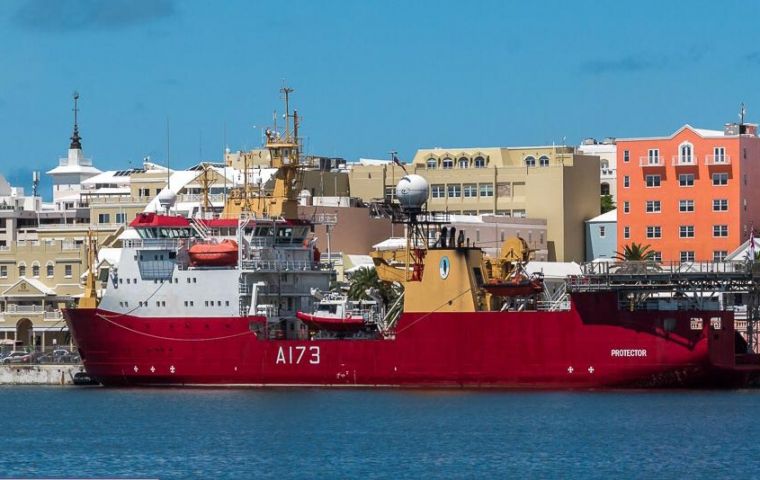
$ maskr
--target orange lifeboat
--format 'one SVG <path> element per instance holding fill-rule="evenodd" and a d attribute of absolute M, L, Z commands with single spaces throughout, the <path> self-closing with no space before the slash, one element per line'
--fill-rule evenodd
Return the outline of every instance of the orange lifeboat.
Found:
<path fill-rule="evenodd" d="M 530 277 L 519 276 L 503 280 L 493 279 L 482 286 L 483 289 L 495 296 L 509 297 L 526 296 L 538 294 L 543 292 L 544 288 L 542 279 L 538 277 Z"/>
<path fill-rule="evenodd" d="M 191 262 L 195 266 L 232 266 L 237 263 L 238 253 L 238 246 L 237 241 L 226 239 L 219 243 L 198 243 L 190 247 L 188 250 Z"/>

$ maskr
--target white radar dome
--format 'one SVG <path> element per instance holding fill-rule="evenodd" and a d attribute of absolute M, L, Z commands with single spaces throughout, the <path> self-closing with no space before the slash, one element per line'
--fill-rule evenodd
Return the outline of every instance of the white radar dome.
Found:
<path fill-rule="evenodd" d="M 402 207 L 406 209 L 420 209 L 427 200 L 429 193 L 429 186 L 427 180 L 420 175 L 410 174 L 401 178 L 396 187 L 396 195 Z"/>
<path fill-rule="evenodd" d="M 174 192 L 167 188 L 164 188 L 158 195 L 158 202 L 162 209 L 167 210 L 171 208 L 175 204 L 177 196 Z"/>

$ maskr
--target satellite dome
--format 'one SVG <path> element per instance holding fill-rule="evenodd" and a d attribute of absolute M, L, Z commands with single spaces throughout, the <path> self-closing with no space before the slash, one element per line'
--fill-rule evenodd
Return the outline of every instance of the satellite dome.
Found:
<path fill-rule="evenodd" d="M 403 209 L 420 209 L 427 201 L 429 193 L 429 185 L 425 178 L 419 175 L 411 174 L 401 178 L 396 187 L 396 195 Z"/>
<path fill-rule="evenodd" d="M 158 195 L 158 202 L 162 209 L 167 210 L 171 208 L 175 204 L 177 196 L 174 192 L 167 188 L 164 188 Z"/>

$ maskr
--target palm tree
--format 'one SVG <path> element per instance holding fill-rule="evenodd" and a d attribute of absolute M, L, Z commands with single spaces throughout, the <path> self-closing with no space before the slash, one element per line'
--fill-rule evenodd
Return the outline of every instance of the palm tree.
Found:
<path fill-rule="evenodd" d="M 364 267 L 357 270 L 351 275 L 348 296 L 352 300 L 367 300 L 372 299 L 369 293 L 372 290 L 376 291 L 382 298 L 386 306 L 392 304 L 401 292 L 399 285 L 381 281 L 378 276 L 377 271 L 373 268 Z"/>
<path fill-rule="evenodd" d="M 615 252 L 615 259 L 622 261 L 653 261 L 655 258 L 655 252 L 650 249 L 651 245 L 644 245 L 633 242 L 630 244 L 624 246 L 623 252 Z"/>

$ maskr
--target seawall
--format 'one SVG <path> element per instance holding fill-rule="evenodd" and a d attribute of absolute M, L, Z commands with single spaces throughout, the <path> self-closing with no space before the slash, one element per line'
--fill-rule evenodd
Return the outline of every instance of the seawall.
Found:
<path fill-rule="evenodd" d="M 81 365 L 0 365 L 0 385 L 73 385 L 73 375 L 78 372 L 84 370 Z"/>

